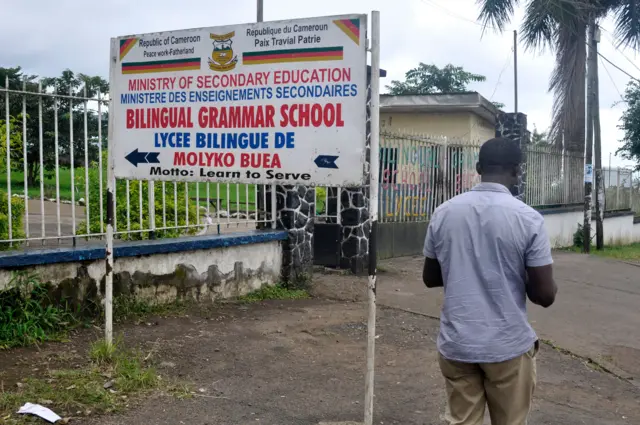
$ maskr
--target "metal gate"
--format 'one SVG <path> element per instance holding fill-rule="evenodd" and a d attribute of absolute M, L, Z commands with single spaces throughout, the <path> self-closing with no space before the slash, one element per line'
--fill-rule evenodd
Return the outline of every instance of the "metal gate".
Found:
<path fill-rule="evenodd" d="M 314 265 L 336 268 L 340 266 L 342 234 L 340 206 L 341 187 L 316 187 L 315 194 L 314 225 L 313 243 L 314 253 Z"/>

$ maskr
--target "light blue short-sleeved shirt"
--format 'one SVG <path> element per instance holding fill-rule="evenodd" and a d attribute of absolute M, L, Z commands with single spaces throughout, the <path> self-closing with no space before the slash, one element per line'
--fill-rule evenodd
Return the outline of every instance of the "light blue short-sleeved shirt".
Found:
<path fill-rule="evenodd" d="M 438 207 L 433 215 L 428 228 L 424 248 L 425 257 L 437 259 L 441 267 L 444 286 L 444 303 L 442 308 L 440 332 L 437 343 L 439 352 L 447 359 L 469 363 L 489 363 L 506 361 L 518 357 L 530 349 L 538 337 L 528 322 L 526 307 L 526 266 L 537 267 L 552 264 L 550 244 L 541 214 L 512 196 L 505 186 L 495 183 L 480 183 L 470 191 L 455 197 Z"/>

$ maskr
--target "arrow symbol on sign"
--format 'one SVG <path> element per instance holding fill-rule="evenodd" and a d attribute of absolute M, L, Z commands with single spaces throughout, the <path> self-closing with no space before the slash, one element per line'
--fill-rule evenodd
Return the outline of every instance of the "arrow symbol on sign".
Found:
<path fill-rule="evenodd" d="M 149 163 L 149 164 L 160 163 L 158 156 L 159 156 L 159 152 L 140 152 L 136 149 L 129 153 L 125 158 L 136 167 L 140 164 Z"/>
<path fill-rule="evenodd" d="M 338 156 L 326 155 L 319 155 L 314 161 L 316 165 L 320 168 L 325 168 L 338 169 L 338 167 L 335 163 L 335 162 L 338 158 Z"/>

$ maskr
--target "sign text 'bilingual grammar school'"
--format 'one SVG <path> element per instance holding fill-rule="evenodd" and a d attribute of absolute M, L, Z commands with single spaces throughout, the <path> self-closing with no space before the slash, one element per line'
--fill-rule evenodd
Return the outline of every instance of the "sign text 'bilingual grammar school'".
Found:
<path fill-rule="evenodd" d="M 116 178 L 139 179 L 326 185 L 363 185 L 365 149 L 366 58 L 365 41 L 366 14 L 197 29 L 119 38 L 112 41 L 111 87 L 113 96 L 112 141 Z"/>

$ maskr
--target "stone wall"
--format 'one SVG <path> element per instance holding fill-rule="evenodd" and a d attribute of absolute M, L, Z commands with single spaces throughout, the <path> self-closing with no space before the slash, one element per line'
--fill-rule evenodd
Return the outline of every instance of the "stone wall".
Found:
<path fill-rule="evenodd" d="M 521 166 L 521 171 L 518 185 L 511 188 L 512 194 L 522 201 L 524 197 L 526 185 L 527 165 L 526 151 L 524 149 L 529 142 L 530 138 L 527 128 L 527 116 L 522 113 L 508 113 L 500 112 L 496 119 L 496 127 L 495 136 L 507 138 L 516 142 L 523 148 L 523 160 Z"/>
<path fill-rule="evenodd" d="M 369 250 L 370 223 L 369 210 L 369 190 L 367 186 L 342 188 L 340 192 L 340 204 L 341 210 L 340 214 L 342 229 L 342 239 L 340 245 L 340 268 L 349 269 L 356 274 L 362 274 L 367 270 Z M 371 135 L 370 114 L 371 99 L 370 82 L 370 72 L 367 77 L 366 135 L 366 147 L 365 170 L 369 171 L 370 157 L 370 139 Z M 337 202 L 337 190 L 330 191 L 328 205 L 334 206 Z M 366 182 L 369 178 L 369 174 L 365 174 Z M 334 213 L 333 209 L 329 210 L 329 214 Z"/>
<path fill-rule="evenodd" d="M 313 241 L 315 206 L 315 188 L 303 186 L 276 185 L 276 199 L 277 229 L 286 231 L 288 236 L 283 247 L 282 278 L 284 282 L 296 286 L 302 286 L 307 284 L 311 278 L 313 269 Z M 266 185 L 266 203 L 269 221 L 271 212 L 271 193 L 273 185 Z"/>
<path fill-rule="evenodd" d="M 342 209 L 341 213 L 342 233 L 340 267 L 349 269 L 354 273 L 358 274 L 362 273 L 366 270 L 368 262 L 369 237 L 370 229 L 369 207 L 368 188 L 362 187 L 356 188 L 346 188 L 341 190 L 341 203 Z"/>

